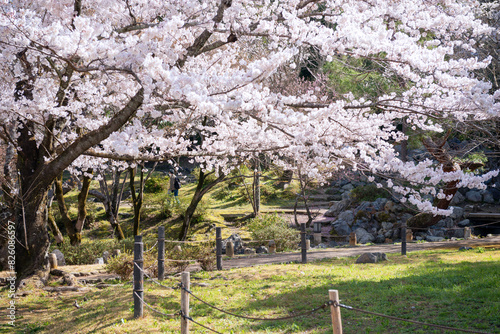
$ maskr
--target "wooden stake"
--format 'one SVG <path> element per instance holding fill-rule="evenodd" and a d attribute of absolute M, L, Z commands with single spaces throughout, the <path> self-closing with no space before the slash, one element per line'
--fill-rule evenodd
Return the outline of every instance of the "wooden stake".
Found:
<path fill-rule="evenodd" d="M 222 270 L 222 244 L 221 229 L 220 227 L 216 227 L 216 262 L 217 270 Z"/>
<path fill-rule="evenodd" d="M 143 302 L 142 304 L 143 296 L 143 250 L 142 235 L 135 236 L 134 251 L 134 266 L 133 270 L 134 286 L 133 292 L 134 306 L 134 318 L 143 318 Z"/>
<path fill-rule="evenodd" d="M 333 330 L 333 334 L 342 334 L 342 327 L 341 316 L 340 307 L 338 306 L 330 305 Z M 329 290 L 329 297 L 330 301 L 336 302 L 337 304 L 339 303 L 338 290 Z"/>
<path fill-rule="evenodd" d="M 182 314 L 186 317 L 181 317 L 181 334 L 188 334 L 189 332 L 189 322 L 186 318 L 184 318 L 189 316 L 189 293 L 183 289 L 181 291 L 181 310 Z M 181 277 L 182 287 L 189 291 L 190 288 L 190 273 L 188 272 L 182 272 Z"/>
<path fill-rule="evenodd" d="M 234 246 L 233 242 L 229 241 L 226 244 L 226 256 L 231 257 L 231 258 L 234 257 Z"/>
<path fill-rule="evenodd" d="M 57 269 L 58 267 L 58 263 L 56 255 L 52 253 L 49 254 L 49 259 L 50 269 Z"/>
<path fill-rule="evenodd" d="M 164 249 L 165 241 L 165 227 L 161 225 L 158 229 L 158 279 L 160 280 L 164 280 L 164 265 L 165 253 Z"/>
<path fill-rule="evenodd" d="M 306 224 L 304 223 L 302 223 L 300 228 L 301 230 L 300 235 L 301 233 L 301 263 L 305 264 L 306 262 L 307 264 L 307 255 L 306 236 Z"/>

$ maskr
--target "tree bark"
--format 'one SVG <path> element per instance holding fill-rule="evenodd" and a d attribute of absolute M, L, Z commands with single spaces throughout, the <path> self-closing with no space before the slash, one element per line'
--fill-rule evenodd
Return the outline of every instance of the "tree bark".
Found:
<path fill-rule="evenodd" d="M 77 235 L 77 231 L 75 227 L 75 222 L 73 222 L 69 216 L 67 208 L 65 202 L 62 183 L 62 173 L 55 179 L 55 195 L 58 205 L 61 216 L 61 219 L 66 229 L 67 234 L 70 240 L 71 245 L 76 245 L 80 244 L 81 240 Z"/>
<path fill-rule="evenodd" d="M 190 226 L 192 218 L 197 207 L 199 203 L 202 199 L 205 194 L 216 185 L 221 182 L 225 179 L 226 175 L 220 174 L 218 178 L 212 182 L 205 184 L 208 175 L 212 174 L 213 172 L 206 174 L 200 169 L 200 172 L 197 186 L 195 192 L 191 201 L 188 207 L 185 212 L 184 216 L 183 223 L 181 230 L 179 234 L 179 240 L 183 241 L 186 239 Z"/>
<path fill-rule="evenodd" d="M 144 89 L 140 88 L 127 104 L 104 124 L 97 129 L 81 136 L 68 146 L 63 149 L 54 148 L 48 152 L 48 147 L 42 145 L 38 146 L 32 135 L 36 132 L 34 123 L 28 120 L 21 124 L 16 129 L 20 134 L 17 138 L 17 145 L 20 149 L 18 152 L 17 167 L 20 177 L 20 202 L 19 209 L 15 211 L 16 225 L 16 263 L 15 268 L 17 272 L 16 286 L 18 286 L 22 279 L 40 270 L 45 272 L 48 267 L 47 256 L 49 245 L 49 239 L 47 229 L 47 193 L 51 184 L 73 161 L 87 150 L 102 141 L 125 124 L 136 112 L 142 106 Z M 18 95 L 23 95 L 27 98 L 32 98 L 32 88 L 28 81 L 16 90 Z M 55 151 L 61 152 L 58 156 L 49 162 L 45 160 Z M 53 132 L 45 131 L 45 137 L 53 136 Z M 44 138 L 43 142 L 54 142 L 52 140 Z M 46 123 L 47 128 L 51 125 Z"/>
<path fill-rule="evenodd" d="M 253 192 L 253 196 L 254 206 L 253 204 L 254 211 L 254 215 L 255 217 L 260 213 L 261 195 L 260 179 L 261 173 L 261 169 L 260 162 L 258 158 L 256 158 L 255 161 L 254 179 Z"/>

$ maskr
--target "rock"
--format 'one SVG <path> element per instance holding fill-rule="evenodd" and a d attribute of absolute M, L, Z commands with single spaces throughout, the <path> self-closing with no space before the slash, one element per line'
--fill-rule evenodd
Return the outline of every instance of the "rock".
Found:
<path fill-rule="evenodd" d="M 338 220 L 332 224 L 333 228 L 333 230 L 331 231 L 340 236 L 346 236 L 350 234 L 352 230 L 346 222 L 342 220 Z"/>
<path fill-rule="evenodd" d="M 466 199 L 472 202 L 480 202 L 482 201 L 482 197 L 480 192 L 475 190 L 471 190 L 467 192 L 465 198 L 466 196 Z"/>
<path fill-rule="evenodd" d="M 495 203 L 494 197 L 493 196 L 491 192 L 487 191 L 483 194 L 483 202 L 485 202 L 491 204 Z"/>
<path fill-rule="evenodd" d="M 457 223 L 457 226 L 461 227 L 465 227 L 470 225 L 470 221 L 469 219 L 465 219 Z"/>
<path fill-rule="evenodd" d="M 388 259 L 386 254 L 381 252 L 374 252 L 376 253 L 371 253 L 373 254 L 377 257 L 378 261 L 379 262 L 383 261 L 387 261 Z"/>
<path fill-rule="evenodd" d="M 343 187 L 342 185 L 342 190 L 347 191 L 352 191 L 350 190 L 354 189 L 354 186 L 350 183 L 345 184 Z"/>
<path fill-rule="evenodd" d="M 338 219 L 341 220 L 345 221 L 347 224 L 351 225 L 354 221 L 354 215 L 353 211 L 349 210 L 343 212 L 338 215 Z"/>
<path fill-rule="evenodd" d="M 256 248 L 256 253 L 259 254 L 265 254 L 269 253 L 269 251 L 267 247 L 264 246 L 260 246 Z"/>
<path fill-rule="evenodd" d="M 231 236 L 226 239 L 222 241 L 222 253 L 225 254 L 226 252 L 226 245 L 228 241 L 231 241 L 233 243 L 234 249 L 234 253 L 239 254 L 244 253 L 240 251 L 243 249 L 242 241 L 241 237 L 237 234 L 232 234 Z"/>
<path fill-rule="evenodd" d="M 351 202 L 347 199 L 348 200 L 334 201 L 327 212 L 325 212 L 324 216 L 331 217 L 336 217 L 349 206 Z"/>
<path fill-rule="evenodd" d="M 318 244 L 316 248 L 320 248 L 321 249 L 327 248 L 327 246 L 325 244 L 321 243 L 319 244 Z"/>
<path fill-rule="evenodd" d="M 437 242 L 442 241 L 445 239 L 442 237 L 436 236 L 432 236 L 430 235 L 426 237 L 426 241 L 433 242 Z"/>
<path fill-rule="evenodd" d="M 384 206 L 384 211 L 393 212 L 397 211 L 396 210 L 396 206 L 395 203 L 391 201 L 387 201 L 387 202 Z"/>
<path fill-rule="evenodd" d="M 104 261 L 105 264 L 109 263 L 108 262 L 109 257 L 110 259 L 110 255 L 108 251 L 104 251 L 102 257 Z"/>
<path fill-rule="evenodd" d="M 464 229 L 456 229 L 454 230 L 453 231 L 453 236 L 456 238 L 464 238 L 465 236 Z"/>
<path fill-rule="evenodd" d="M 456 206 L 455 206 L 451 208 L 453 211 L 451 215 L 450 214 L 450 218 L 455 219 L 461 219 L 463 217 L 464 213 L 465 212 L 463 208 Z"/>
<path fill-rule="evenodd" d="M 464 247 L 460 247 L 459 250 L 460 251 L 464 251 L 473 250 L 473 248 L 471 247 L 462 246 Z"/>
<path fill-rule="evenodd" d="M 450 205 L 457 206 L 455 205 L 459 205 L 463 203 L 465 199 L 464 195 L 461 194 L 463 193 L 457 192 L 454 196 L 450 203 Z"/>
<path fill-rule="evenodd" d="M 375 239 L 375 243 L 384 243 L 386 239 L 385 235 L 383 234 L 378 234 Z"/>
<path fill-rule="evenodd" d="M 244 250 L 244 254 L 248 255 L 252 255 L 256 254 L 256 253 L 255 249 L 249 248 L 245 248 Z"/>
<path fill-rule="evenodd" d="M 97 258 L 96 258 L 94 263 L 97 264 L 104 264 L 104 259 L 101 257 Z"/>
<path fill-rule="evenodd" d="M 387 261 L 387 255 L 384 253 L 377 252 L 375 253 L 363 253 L 356 261 L 356 263 L 375 263 L 383 261 Z"/>
<path fill-rule="evenodd" d="M 59 266 L 64 266 L 66 265 L 64 256 L 62 252 L 58 249 L 56 249 L 51 253 L 54 254 L 55 254 L 57 259 L 58 265 Z"/>
<path fill-rule="evenodd" d="M 373 202 L 373 206 L 376 211 L 383 211 L 386 204 L 387 204 L 388 200 L 387 198 L 378 198 Z"/>
<path fill-rule="evenodd" d="M 363 253 L 356 261 L 356 263 L 376 263 L 378 260 L 377 256 L 376 256 L 372 253 Z"/>
<path fill-rule="evenodd" d="M 489 192 L 491 193 L 495 201 L 496 201 L 500 200 L 500 190 L 496 188 L 489 188 L 488 191 Z"/>
<path fill-rule="evenodd" d="M 368 233 L 365 229 L 361 228 L 359 228 L 355 230 L 357 241 L 360 244 L 364 244 L 369 242 L 373 242 L 375 239 L 375 238 L 372 234 Z"/>
<path fill-rule="evenodd" d="M 383 230 L 387 230 L 386 231 L 391 229 L 394 225 L 393 223 L 387 222 L 382 222 L 381 225 Z"/>

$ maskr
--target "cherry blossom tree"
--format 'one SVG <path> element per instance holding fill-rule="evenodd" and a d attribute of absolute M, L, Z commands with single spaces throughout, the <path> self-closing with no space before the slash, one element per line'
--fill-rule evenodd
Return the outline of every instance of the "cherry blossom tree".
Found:
<path fill-rule="evenodd" d="M 474 176 L 459 170 L 446 174 L 430 160 L 417 164 L 399 160 L 391 143 L 405 139 L 405 135 L 396 129 L 394 121 L 405 117 L 409 127 L 441 132 L 439 121 L 446 119 L 485 119 L 498 114 L 497 96 L 489 94 L 490 85 L 475 78 L 470 72 L 487 66 L 489 58 L 453 57 L 458 49 L 473 50 L 475 39 L 490 32 L 490 28 L 474 17 L 479 7 L 475 1 L 447 0 L 286 0 L 282 1 L 226 0 L 74 0 L 2 0 L 0 10 L 0 100 L 0 138 L 17 151 L 17 187 L 3 187 L 12 200 L 10 220 L 16 220 L 16 265 L 18 280 L 44 267 L 49 242 L 46 225 L 48 188 L 64 169 L 88 162 L 89 156 L 127 160 L 162 160 L 181 155 L 190 155 L 204 168 L 227 174 L 233 157 L 263 154 L 285 166 L 285 161 L 299 161 L 302 173 L 322 181 L 328 173 L 347 166 L 400 175 L 420 188 L 392 186 L 421 210 L 439 212 L 421 193 L 432 193 L 436 183 L 458 180 L 460 186 L 483 187 L 482 182 L 493 174 Z M 270 89 L 267 79 L 280 68 L 293 65 L 293 59 L 303 47 L 311 48 L 329 62 L 333 56 L 344 55 L 377 61 L 387 76 L 397 75 L 410 83 L 401 92 L 366 98 L 347 93 L 331 101 L 310 92 L 295 95 L 280 93 Z M 203 143 L 194 147 L 188 136 L 193 130 L 205 135 Z"/>

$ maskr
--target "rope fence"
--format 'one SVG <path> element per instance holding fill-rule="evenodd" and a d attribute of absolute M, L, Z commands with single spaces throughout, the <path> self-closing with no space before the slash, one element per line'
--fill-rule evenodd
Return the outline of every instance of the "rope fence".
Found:
<path fill-rule="evenodd" d="M 136 236 L 134 246 L 134 267 L 133 278 L 134 318 L 138 318 L 143 317 L 143 306 L 160 315 L 170 318 L 180 316 L 181 324 L 181 334 L 189 334 L 189 324 L 193 323 L 209 331 L 216 333 L 222 333 L 193 319 L 189 314 L 190 310 L 189 299 L 191 297 L 212 309 L 231 316 L 244 319 L 256 321 L 282 321 L 300 317 L 309 316 L 321 310 L 330 308 L 333 331 L 334 334 L 342 334 L 342 325 L 340 309 L 343 309 L 385 318 L 397 321 L 406 322 L 421 326 L 426 326 L 446 330 L 469 333 L 484 334 L 489 334 L 491 333 L 468 329 L 464 329 L 412 320 L 365 310 L 351 306 L 348 306 L 340 303 L 337 290 L 329 290 L 329 297 L 327 301 L 311 310 L 299 313 L 289 312 L 290 315 L 279 317 L 255 317 L 238 314 L 218 307 L 204 300 L 193 293 L 190 289 L 190 272 L 181 272 L 181 283 L 177 286 L 167 286 L 158 281 L 164 279 L 164 274 L 160 268 L 164 266 L 165 261 L 186 262 L 197 260 L 177 260 L 164 258 L 164 228 L 160 227 L 158 233 L 158 241 L 148 252 L 158 245 L 158 280 L 150 276 L 144 269 L 142 236 Z M 177 312 L 171 313 L 166 313 L 154 308 L 144 300 L 144 278 L 163 288 L 171 290 L 180 290 L 180 308 Z M 216 245 L 217 267 L 218 271 L 222 269 L 221 238 L 221 233 L 220 228 L 216 228 Z M 305 224 L 301 224 L 301 236 L 303 249 L 302 258 L 302 263 L 306 263 L 304 250 L 305 242 Z M 402 230 L 403 236 L 407 227 L 403 226 Z M 230 244 L 229 241 L 226 246 Z"/>
<path fill-rule="evenodd" d="M 422 326 L 426 326 L 445 330 L 481 334 L 490 334 L 492 333 L 474 330 L 464 329 L 441 325 L 422 322 L 409 319 L 401 318 L 393 316 L 386 315 L 379 313 L 373 312 L 342 304 L 336 301 L 332 301 L 334 307 L 344 308 L 345 309 L 355 311 L 361 313 L 372 315 L 389 319 L 399 321 L 407 322 L 415 324 Z"/>

